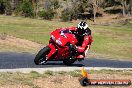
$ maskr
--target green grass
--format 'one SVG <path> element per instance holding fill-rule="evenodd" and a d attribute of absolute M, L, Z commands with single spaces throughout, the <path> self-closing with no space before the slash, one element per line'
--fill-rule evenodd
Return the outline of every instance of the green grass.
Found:
<path fill-rule="evenodd" d="M 94 43 L 92 49 L 92 50 L 97 52 L 100 53 L 108 55 L 115 57 L 122 58 L 130 58 L 131 60 L 132 56 L 132 45 L 131 47 L 132 43 L 132 29 L 131 25 L 120 25 L 116 24 L 119 26 L 109 25 L 111 26 L 94 26 L 94 33 L 93 35 L 94 39 Z"/>
<path fill-rule="evenodd" d="M 127 23 L 129 24 L 115 24 L 106 26 L 100 25 L 90 25 L 91 31 L 92 29 L 93 39 L 94 41 L 92 46 L 91 48 L 91 52 L 95 52 L 97 56 L 99 54 L 103 56 L 108 56 L 114 58 L 120 58 L 126 60 L 126 59 L 131 60 L 132 60 L 132 23 Z M 6 16 L 0 15 L 0 33 L 6 33 L 9 35 L 10 35 L 24 39 L 30 40 L 36 42 L 44 44 L 48 44 L 48 41 L 50 37 L 50 32 L 56 29 L 56 28 L 65 27 L 76 26 L 78 22 L 62 22 L 52 21 L 33 19 L 28 18 L 16 17 Z M 1 49 L 3 48 L 2 46 Z"/>
<path fill-rule="evenodd" d="M 0 33 L 3 33 L 4 32 L 8 34 L 8 35 L 12 35 L 17 37 L 26 39 L 41 43 L 48 43 L 48 42 L 50 35 L 49 35 L 51 31 L 59 27 L 66 27 L 71 26 L 70 23 L 65 25 L 65 23 L 61 22 L 54 22 L 43 20 L 39 20 L 26 18 L 14 17 L 10 17 L 0 16 Z"/>

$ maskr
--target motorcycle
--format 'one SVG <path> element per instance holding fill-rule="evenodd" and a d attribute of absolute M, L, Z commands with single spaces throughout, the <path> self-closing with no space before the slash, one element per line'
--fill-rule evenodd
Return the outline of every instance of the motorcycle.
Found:
<path fill-rule="evenodd" d="M 64 61 L 62 62 L 66 65 L 72 65 L 75 61 L 79 60 L 77 58 L 78 53 L 77 52 L 76 46 L 75 46 L 77 43 L 78 42 L 74 34 L 71 33 L 71 31 L 67 30 L 60 31 L 58 28 L 55 32 L 54 30 L 51 34 L 50 33 L 51 37 L 49 41 L 49 44 L 45 47 L 39 51 L 34 60 L 35 64 L 37 65 L 46 64 L 47 61 Z"/>

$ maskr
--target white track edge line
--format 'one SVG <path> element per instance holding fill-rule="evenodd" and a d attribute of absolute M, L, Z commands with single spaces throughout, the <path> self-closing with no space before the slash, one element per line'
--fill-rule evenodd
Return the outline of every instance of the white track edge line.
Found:
<path fill-rule="evenodd" d="M 68 71 L 81 70 L 82 67 L 50 67 L 46 68 L 24 68 L 10 69 L 0 69 L 0 72 L 17 72 L 26 73 L 30 73 L 31 71 L 35 71 L 39 73 L 44 73 L 44 72 L 49 70 L 50 71 Z M 84 67 L 85 70 L 131 70 L 132 72 L 132 68 L 117 68 L 103 67 Z"/>

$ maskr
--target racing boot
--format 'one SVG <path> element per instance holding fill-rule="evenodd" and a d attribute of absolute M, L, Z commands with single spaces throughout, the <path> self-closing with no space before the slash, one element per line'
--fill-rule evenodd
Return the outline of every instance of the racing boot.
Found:
<path fill-rule="evenodd" d="M 82 55 L 78 55 L 77 57 L 78 61 L 80 61 L 84 60 L 84 57 L 86 56 Z"/>

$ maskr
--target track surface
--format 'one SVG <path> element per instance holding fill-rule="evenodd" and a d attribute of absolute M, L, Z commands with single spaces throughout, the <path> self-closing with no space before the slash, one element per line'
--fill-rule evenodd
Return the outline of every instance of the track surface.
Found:
<path fill-rule="evenodd" d="M 45 65 L 35 65 L 33 61 L 35 56 L 35 55 L 28 53 L 22 53 L 6 52 L 1 52 L 0 55 L 0 69 L 9 69 L 24 68 L 41 68 L 56 67 L 67 67 L 60 61 L 53 61 L 55 62 L 51 61 L 49 62 Z M 87 59 L 83 60 L 85 61 L 79 62 L 78 61 L 71 66 L 75 67 L 79 67 L 81 66 L 90 67 L 103 67 L 118 68 L 132 68 L 132 61 L 124 61 L 110 60 L 98 59 L 92 58 Z"/>

